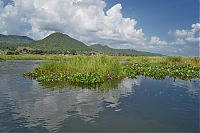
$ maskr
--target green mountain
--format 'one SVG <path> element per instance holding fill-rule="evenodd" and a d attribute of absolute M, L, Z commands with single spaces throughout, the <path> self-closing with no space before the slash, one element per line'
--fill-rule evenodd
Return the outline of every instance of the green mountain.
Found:
<path fill-rule="evenodd" d="M 30 38 L 25 36 L 9 35 L 4 35 L 0 34 L 0 49 L 5 50 L 9 50 L 14 51 L 18 46 L 22 46 L 26 44 L 27 43 L 34 41 L 34 40 Z"/>
<path fill-rule="evenodd" d="M 32 39 L 25 36 L 8 35 L 8 36 L 0 34 L 0 50 L 10 51 L 8 52 L 11 54 L 21 54 L 19 53 L 26 54 L 69 54 L 74 55 L 78 54 L 83 55 L 90 55 L 98 53 L 109 55 L 128 55 L 126 56 L 133 55 L 147 55 L 151 56 L 160 55 L 148 52 L 143 52 L 130 49 L 114 49 L 107 46 L 103 46 L 99 44 L 95 44 L 90 46 L 88 46 L 81 42 L 65 34 L 59 33 L 53 33 L 45 38 L 37 41 L 35 41 Z"/>
<path fill-rule="evenodd" d="M 26 36 L 11 35 L 6 35 L 0 34 L 0 43 L 26 43 L 32 41 L 34 40 Z"/>
<path fill-rule="evenodd" d="M 88 46 L 81 42 L 72 38 L 65 34 L 59 33 L 54 33 L 41 40 L 36 41 L 28 43 L 27 46 L 36 49 L 40 49 L 47 52 L 48 53 L 73 53 L 71 52 L 81 53 L 85 51 L 91 51 L 91 50 Z"/>
<path fill-rule="evenodd" d="M 158 54 L 147 52 L 143 52 L 131 49 L 115 49 L 111 48 L 106 45 L 103 46 L 99 44 L 96 44 L 89 46 L 93 51 L 107 54 L 108 55 L 125 55 L 129 56 L 132 55 L 143 55 L 154 56 L 159 55 L 160 57 L 160 54 Z"/>

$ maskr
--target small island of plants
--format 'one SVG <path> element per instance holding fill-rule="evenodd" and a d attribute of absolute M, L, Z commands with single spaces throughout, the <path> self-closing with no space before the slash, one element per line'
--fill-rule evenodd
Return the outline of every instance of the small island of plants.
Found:
<path fill-rule="evenodd" d="M 134 57 L 100 56 L 93 57 L 79 56 L 74 57 L 68 58 L 60 60 L 46 62 L 37 68 L 36 68 L 31 72 L 24 73 L 23 76 L 37 79 L 37 81 L 42 82 L 67 82 L 71 84 L 90 86 L 96 84 L 100 85 L 107 81 L 126 77 L 133 78 L 137 78 L 137 76 L 141 76 L 150 77 L 156 79 L 163 79 L 167 76 L 174 79 L 178 78 L 184 80 L 189 80 L 195 78 L 200 78 L 199 71 L 200 70 L 199 63 L 199 57 L 193 57 L 188 58 L 184 57 Z"/>
<path fill-rule="evenodd" d="M 37 79 L 40 82 L 55 82 L 66 81 L 72 84 L 87 85 L 97 84 L 101 84 L 106 80 L 111 80 L 125 77 L 126 76 L 123 69 L 123 65 L 119 63 L 119 61 L 110 57 L 103 56 L 93 57 L 85 57 L 81 56 L 79 57 L 69 58 L 66 60 L 52 61 L 44 63 L 39 67 L 34 69 L 32 72 L 24 73 L 23 77 L 29 77 Z"/>

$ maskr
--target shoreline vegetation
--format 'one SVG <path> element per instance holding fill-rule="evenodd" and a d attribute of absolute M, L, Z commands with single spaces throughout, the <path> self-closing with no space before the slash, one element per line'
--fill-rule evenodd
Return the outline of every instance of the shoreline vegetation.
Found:
<path fill-rule="evenodd" d="M 184 80 L 189 80 L 197 78 L 200 78 L 199 72 L 200 70 L 200 57 L 192 57 L 170 56 L 70 56 L 48 55 L 0 55 L 0 60 L 51 60 L 41 64 L 38 68 L 34 68 L 32 72 L 27 72 L 23 74 L 24 77 L 33 78 L 40 82 L 47 82 L 51 83 L 62 82 L 66 82 L 73 85 L 80 86 L 88 86 L 91 88 L 95 88 L 96 86 L 100 86 L 105 82 L 117 79 L 122 79 L 126 77 L 131 78 L 136 78 L 139 76 L 149 77 L 157 80 L 161 80 L 167 77 L 173 78 L 174 80 L 177 78 Z"/>

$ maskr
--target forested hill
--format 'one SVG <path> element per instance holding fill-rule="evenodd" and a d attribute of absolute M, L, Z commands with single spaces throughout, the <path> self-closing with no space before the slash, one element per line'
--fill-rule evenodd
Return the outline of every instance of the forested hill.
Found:
<path fill-rule="evenodd" d="M 85 45 L 84 43 L 73 38 L 65 34 L 59 33 L 54 33 L 42 39 L 37 41 L 35 41 L 28 37 L 24 36 L 8 35 L 10 36 L 2 35 L 0 33 L 0 54 L 5 54 L 6 52 L 12 54 L 59 54 L 78 55 L 76 54 L 83 55 L 92 55 L 96 54 L 115 55 L 146 55 L 155 56 L 160 54 L 156 54 L 147 52 L 143 52 L 130 49 L 114 49 L 107 46 L 103 46 L 99 44 L 95 44 L 90 46 Z"/>
<path fill-rule="evenodd" d="M 0 34 L 0 43 L 24 43 L 33 41 L 34 40 L 26 36 L 11 35 L 4 35 Z"/>
<path fill-rule="evenodd" d="M 7 51 L 2 53 L 4 54 L 8 51 L 13 51 L 10 53 L 15 53 L 15 52 L 18 47 L 19 46 L 23 46 L 27 43 L 34 41 L 34 40 L 26 36 L 10 35 L 4 35 L 0 34 L 0 51 L 4 50 Z M 0 54 L 2 54 L 1 52 Z"/>
<path fill-rule="evenodd" d="M 111 48 L 106 45 L 103 46 L 99 44 L 95 44 L 90 46 L 89 46 L 92 50 L 97 52 L 104 53 L 108 55 L 141 55 L 156 56 L 160 56 L 160 54 L 158 54 L 147 52 L 143 52 L 131 49 L 115 49 Z"/>
<path fill-rule="evenodd" d="M 54 33 L 41 40 L 36 41 L 28 43 L 27 46 L 36 49 L 40 49 L 44 51 L 47 51 L 47 53 L 51 52 L 56 53 L 66 53 L 64 54 L 75 52 L 75 53 L 79 53 L 85 51 L 91 51 L 91 50 L 88 46 L 81 42 L 77 40 L 72 38 L 69 36 L 65 34 L 59 33 Z"/>

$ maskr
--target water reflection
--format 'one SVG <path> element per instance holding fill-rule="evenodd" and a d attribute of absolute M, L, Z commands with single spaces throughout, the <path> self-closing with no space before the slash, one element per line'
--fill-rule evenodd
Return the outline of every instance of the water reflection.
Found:
<path fill-rule="evenodd" d="M 18 102 L 18 108 L 13 110 L 19 115 L 15 115 L 15 119 L 19 119 L 21 117 L 25 117 L 28 123 L 25 127 L 36 127 L 42 124 L 46 128 L 51 131 L 58 131 L 61 125 L 61 123 L 70 117 L 74 116 L 79 117 L 86 122 L 94 122 L 97 117 L 99 112 L 104 110 L 105 107 L 110 107 L 115 109 L 115 111 L 119 111 L 118 105 L 121 104 L 119 98 L 126 97 L 134 92 L 133 85 L 139 85 L 141 79 L 136 79 L 134 80 L 125 78 L 121 83 L 118 88 L 113 89 L 103 92 L 98 90 L 80 89 L 71 89 L 65 88 L 62 93 L 58 93 L 58 91 L 54 91 L 42 90 L 46 93 L 43 93 L 37 89 L 32 89 L 28 97 L 31 97 L 31 100 L 27 100 L 22 97 L 14 100 Z M 38 85 L 34 80 L 31 88 L 38 88 Z M 38 117 L 42 121 L 38 123 Z M 16 93 L 15 96 L 19 96 Z M 31 95 L 35 93 L 37 95 Z M 26 100 L 26 102 L 22 101 Z"/>
<path fill-rule="evenodd" d="M 168 127 L 172 127 L 170 120 L 166 114 L 173 116 L 180 115 L 178 119 L 185 119 L 189 120 L 195 118 L 195 113 L 199 111 L 195 108 L 196 102 L 192 101 L 189 97 L 182 99 L 173 94 L 175 90 L 183 90 L 182 92 L 178 91 L 177 93 L 187 92 L 192 97 L 197 96 L 199 90 L 198 87 L 198 81 L 193 82 L 187 81 L 177 80 L 174 82 L 170 78 L 162 81 L 157 81 L 150 79 L 146 79 L 143 77 L 139 77 L 136 79 L 130 79 L 126 78 L 117 81 L 109 82 L 96 89 L 79 88 L 79 87 L 74 88 L 65 83 L 61 84 L 41 84 L 34 80 L 21 78 L 23 72 L 28 71 L 39 65 L 40 61 L 13 61 L 9 62 L 1 62 L 0 69 L 0 132 L 37 131 L 46 132 L 48 131 L 53 132 L 57 132 L 67 125 L 65 124 L 72 119 L 80 119 L 74 126 L 81 124 L 80 120 L 85 123 L 93 123 L 97 124 L 103 122 L 104 120 L 101 113 L 108 113 L 107 118 L 111 119 L 112 123 L 108 124 L 118 123 L 117 117 L 121 117 L 122 122 L 125 117 L 126 124 L 121 123 L 117 126 L 112 126 L 115 128 L 109 131 L 120 130 L 120 125 L 127 126 L 127 132 L 131 129 L 140 129 L 139 131 L 147 131 L 151 129 L 157 125 L 160 130 L 173 131 Z M 185 103 L 183 105 L 179 105 L 181 101 L 189 98 L 189 106 Z M 175 109 L 179 111 L 183 110 L 184 106 L 186 106 L 187 110 L 180 113 L 175 111 Z M 146 130 L 142 127 L 147 124 L 152 126 L 146 127 Z M 137 128 L 131 123 L 139 124 Z M 125 102 L 122 100 L 131 98 Z M 191 114 L 185 114 L 185 112 L 191 112 Z M 182 120 L 174 120 L 176 123 Z M 174 129 L 175 131 L 177 125 L 175 125 Z M 109 110 L 111 110 L 111 114 L 109 114 Z M 188 119 L 188 115 L 192 117 Z M 190 124 L 195 125 L 195 122 Z M 86 126 L 91 127 L 91 124 Z M 171 89 L 173 85 L 174 90 Z M 152 123 L 148 123 L 149 120 Z"/>
<path fill-rule="evenodd" d="M 10 101 L 8 106 L 12 106 L 11 111 L 14 112 L 12 117 L 16 120 L 21 120 L 25 119 L 26 121 L 23 126 L 29 128 L 37 127 L 42 125 L 42 126 L 51 131 L 58 131 L 61 125 L 61 123 L 70 117 L 80 117 L 82 121 L 89 122 L 93 122 L 98 117 L 98 113 L 102 111 L 107 107 L 115 108 L 116 112 L 121 109 L 117 107 L 120 103 L 119 98 L 126 97 L 134 92 L 133 86 L 137 85 L 141 82 L 140 79 L 131 80 L 126 78 L 122 80 L 118 81 L 110 82 L 102 86 L 98 89 L 94 90 L 78 88 L 74 89 L 68 88 L 62 84 L 62 92 L 61 94 L 59 90 L 60 86 L 52 86 L 56 91 L 51 91 L 44 86 L 41 86 L 37 81 L 28 79 L 23 79 L 17 72 L 23 73 L 25 68 L 21 67 L 20 63 L 27 67 L 27 66 L 32 68 L 37 66 L 37 63 L 31 66 L 31 64 L 22 62 L 16 62 L 11 65 L 8 64 L 12 62 L 6 62 L 4 65 L 7 67 L 1 67 L 1 72 L 6 72 L 1 74 L 1 94 L 5 94 L 4 100 Z M 2 106 L 1 111 L 5 109 L 3 105 Z M 16 83 L 12 84 L 11 82 Z M 48 87 L 51 88 L 51 86 Z"/>
<path fill-rule="evenodd" d="M 176 87 L 184 88 L 188 90 L 187 93 L 188 91 L 189 95 L 193 96 L 197 96 L 199 92 L 199 79 L 194 79 L 191 81 L 186 81 L 178 79 L 177 78 L 175 82 L 173 82 L 173 86 Z"/>

